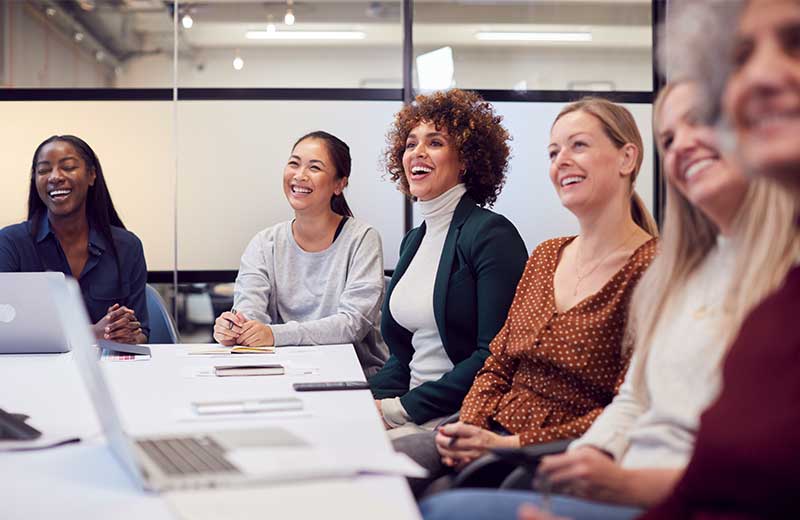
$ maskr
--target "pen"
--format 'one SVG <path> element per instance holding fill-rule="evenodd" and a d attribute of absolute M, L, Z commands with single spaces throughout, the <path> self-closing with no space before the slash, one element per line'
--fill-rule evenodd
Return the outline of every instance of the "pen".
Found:
<path fill-rule="evenodd" d="M 454 435 L 450 438 L 450 439 L 448 443 L 448 447 L 453 447 L 458 437 Z"/>
<path fill-rule="evenodd" d="M 226 320 L 229 322 L 229 329 L 232 329 L 235 324 L 234 322 L 229 319 Z M 232 308 L 230 312 L 235 315 L 237 314 L 237 310 L 234 308 Z"/>

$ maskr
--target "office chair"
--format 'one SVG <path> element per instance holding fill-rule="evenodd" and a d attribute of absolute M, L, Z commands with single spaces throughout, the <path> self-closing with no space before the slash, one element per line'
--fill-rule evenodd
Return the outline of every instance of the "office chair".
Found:
<path fill-rule="evenodd" d="M 154 344 L 172 344 L 179 343 L 178 335 L 172 318 L 167 311 L 165 302 L 157 291 L 147 283 L 146 288 L 146 301 L 150 322 L 150 334 L 147 342 Z"/>

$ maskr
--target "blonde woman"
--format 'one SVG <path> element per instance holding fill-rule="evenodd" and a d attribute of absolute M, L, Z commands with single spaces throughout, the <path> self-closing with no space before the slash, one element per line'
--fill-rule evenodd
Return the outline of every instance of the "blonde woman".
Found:
<path fill-rule="evenodd" d="M 462 467 L 495 447 L 516 447 L 579 436 L 614 398 L 630 360 L 622 345 L 629 301 L 634 287 L 654 257 L 656 249 L 655 224 L 632 188 L 642 163 L 642 140 L 633 117 L 624 107 L 602 99 L 590 98 L 565 106 L 553 124 L 548 152 L 551 159 L 550 177 L 560 201 L 579 220 L 581 235 L 547 240 L 537 247 L 529 259 L 504 325 L 490 345 L 490 355 L 462 403 L 459 422 L 441 427 L 437 434 L 412 436 L 395 442 L 395 448 L 406 453 L 427 468 L 432 476 L 447 472 L 447 467 Z M 426 483 L 411 482 L 416 492 L 421 493 Z"/>
<path fill-rule="evenodd" d="M 747 312 L 782 281 L 797 253 L 800 242 L 789 225 L 795 205 L 790 198 L 765 181 L 748 182 L 736 166 L 720 154 L 712 129 L 695 123 L 694 108 L 699 100 L 697 85 L 688 82 L 670 84 L 661 93 L 654 107 L 656 137 L 669 185 L 661 253 L 638 285 L 632 302 L 630 328 L 636 343 L 633 363 L 619 394 L 581 438 L 572 444 L 566 454 L 544 458 L 536 478 L 562 494 L 553 501 L 554 513 L 575 518 L 632 518 L 666 496 L 683 471 L 692 452 L 700 414 L 715 399 L 720 387 L 720 362 Z M 493 518 L 515 518 L 520 503 L 542 501 L 540 496 L 530 492 L 503 492 L 486 501 Z M 443 518 L 454 511 L 445 502 L 471 510 L 488 497 L 474 492 L 466 495 L 454 493 L 424 505 L 425 518 Z M 485 518 L 486 509 L 466 518 Z"/>

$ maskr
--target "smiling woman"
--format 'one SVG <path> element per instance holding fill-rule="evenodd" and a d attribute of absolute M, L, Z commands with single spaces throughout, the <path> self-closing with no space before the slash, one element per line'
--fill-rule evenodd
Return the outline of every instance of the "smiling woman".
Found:
<path fill-rule="evenodd" d="M 400 247 L 400 259 L 388 287 L 382 314 L 382 331 L 392 355 L 384 368 L 370 380 L 371 388 L 395 449 L 414 455 L 419 435 L 426 436 L 442 418 L 457 412 L 475 375 L 488 355 L 488 346 L 505 319 L 526 258 L 526 250 L 518 231 L 506 218 L 483 207 L 494 203 L 502 188 L 508 163 L 508 135 L 493 107 L 474 93 L 456 89 L 420 97 L 397 114 L 386 153 L 387 171 L 405 193 L 417 201 L 425 223 L 407 233 Z"/>
<path fill-rule="evenodd" d="M 66 135 L 50 137 L 37 147 L 32 160 L 27 221 L 0 230 L 0 271 L 59 271 L 78 280 L 97 337 L 127 343 L 145 343 L 149 334 L 149 320 L 145 301 L 146 267 L 142 245 L 138 238 L 125 228 L 114 207 L 107 189 L 101 165 L 94 151 L 81 138 Z"/>
<path fill-rule="evenodd" d="M 287 200 L 294 211 L 295 218 L 263 230 L 254 237 L 243 254 L 235 286 L 234 310 L 222 313 L 215 321 L 214 339 L 224 345 L 273 346 L 353 343 L 364 373 L 372 376 L 386 360 L 386 351 L 377 329 L 377 321 L 384 288 L 381 238 L 375 229 L 354 219 L 343 194 L 350 175 L 351 159 L 348 145 L 328 132 L 316 131 L 303 136 L 295 143 L 283 172 L 282 185 Z"/>

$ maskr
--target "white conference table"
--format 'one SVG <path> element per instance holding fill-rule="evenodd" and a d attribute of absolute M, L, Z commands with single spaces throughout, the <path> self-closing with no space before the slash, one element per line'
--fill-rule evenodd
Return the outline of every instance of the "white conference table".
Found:
<path fill-rule="evenodd" d="M 55 437 L 79 436 L 82 442 L 38 451 L 0 452 L 0 518 L 119 519 L 236 518 L 363 518 L 387 520 L 420 518 L 415 502 L 403 477 L 374 475 L 222 490 L 179 492 L 165 497 L 140 490 L 113 457 L 103 437 L 87 392 L 70 355 L 0 356 L 0 407 L 9 412 L 30 414 L 29 424 Z M 273 426 L 284 428 L 318 446 L 358 460 L 369 460 L 391 452 L 390 447 L 369 391 L 319 392 L 296 393 L 290 386 L 297 381 L 364 380 L 352 345 L 279 348 L 275 355 L 212 357 L 188 355 L 190 345 L 153 345 L 150 361 L 102 361 L 102 366 L 127 433 L 135 435 Z M 293 395 L 304 400 L 304 412 L 256 414 L 223 420 L 199 420 L 189 412 L 191 402 Z M 283 363 L 288 367 L 286 375 L 223 378 L 198 375 L 217 364 Z"/>

